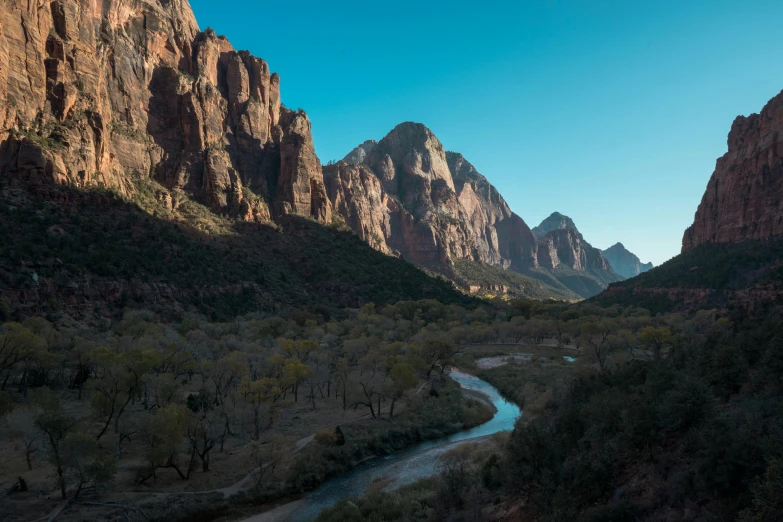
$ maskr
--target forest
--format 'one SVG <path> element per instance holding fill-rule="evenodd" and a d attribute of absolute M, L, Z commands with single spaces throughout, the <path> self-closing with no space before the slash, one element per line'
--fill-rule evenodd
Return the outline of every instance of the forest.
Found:
<path fill-rule="evenodd" d="M 493 415 L 482 402 L 462 395 L 444 371 L 451 365 L 479 375 L 524 409 L 524 414 L 509 437 L 496 437 L 492 452 L 467 446 L 445 459 L 443 475 L 397 491 L 372 493 L 384 500 L 342 504 L 321 516 L 325 520 L 410 520 L 411 512 L 391 509 L 409 495 L 418 496 L 416 519 L 472 519 L 514 499 L 525 498 L 521 509 L 535 519 L 644 520 L 675 512 L 678 519 L 728 520 L 740 513 L 748 520 L 764 520 L 764 507 L 781 499 L 765 497 L 780 484 L 779 451 L 783 429 L 780 412 L 779 310 L 653 314 L 642 308 L 518 300 L 489 302 L 473 309 L 423 299 L 379 307 L 369 304 L 333 318 L 298 308 L 280 314 L 252 313 L 218 324 L 194 315 L 166 324 L 149 311 L 128 309 L 121 320 L 105 330 L 56 327 L 41 316 L 3 324 L 0 330 L 0 393 L 5 487 L 47 493 L 49 503 L 35 503 L 10 493 L 1 509 L 29 518 L 66 505 L 64 514 L 121 506 L 128 514 L 144 505 L 148 516 L 187 518 L 191 510 L 221 514 L 228 504 L 208 495 L 241 482 L 230 502 L 250 505 L 303 492 L 367 459 L 479 424 Z M 205 493 L 172 512 L 159 497 L 187 491 Z M 520 353 L 531 355 L 482 369 L 481 358 Z M 574 364 L 565 363 L 561 354 L 573 354 Z"/>

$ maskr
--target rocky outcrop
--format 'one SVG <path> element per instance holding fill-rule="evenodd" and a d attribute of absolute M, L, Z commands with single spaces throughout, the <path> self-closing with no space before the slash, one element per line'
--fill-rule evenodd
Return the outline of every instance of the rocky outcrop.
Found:
<path fill-rule="evenodd" d="M 599 249 L 595 248 L 584 239 L 571 218 L 555 211 L 532 230 L 538 239 L 537 248 L 539 266 L 554 269 L 562 265 L 578 271 L 593 271 L 613 273 L 612 267 Z"/>
<path fill-rule="evenodd" d="M 609 262 L 614 270 L 621 276 L 625 278 L 632 278 L 653 268 L 653 263 L 642 263 L 637 256 L 626 249 L 623 244 L 619 242 L 609 248 L 602 251 L 603 255 Z"/>
<path fill-rule="evenodd" d="M 343 161 L 352 164 L 363 164 L 372 150 L 378 143 L 374 140 L 368 140 L 359 145 L 343 158 Z"/>
<path fill-rule="evenodd" d="M 593 247 L 585 241 L 579 232 L 570 228 L 552 230 L 538 240 L 538 262 L 540 266 L 553 269 L 563 265 L 577 271 L 597 271 L 612 272 L 611 266 L 599 249 Z"/>
<path fill-rule="evenodd" d="M 459 279 L 466 288 L 489 288 L 486 281 L 472 280 L 482 278 L 481 270 L 465 272 L 454 269 L 454 261 L 463 259 L 531 276 L 542 285 L 549 285 L 553 296 L 589 297 L 602 290 L 610 282 L 620 280 L 600 251 L 585 242 L 570 218 L 555 212 L 537 228 L 542 236 L 538 240 L 522 218 L 513 213 L 500 193 L 459 153 L 447 152 L 434 134 L 423 124 L 408 122 L 399 125 L 379 142 L 365 142 L 338 163 L 324 168 L 324 178 L 331 208 L 362 238 L 378 250 L 401 257 L 415 264 Z"/>
<path fill-rule="evenodd" d="M 551 231 L 569 229 L 574 231 L 579 235 L 579 231 L 571 218 L 558 212 L 554 212 L 541 222 L 539 226 L 533 228 L 532 231 L 536 238 L 541 238 Z"/>
<path fill-rule="evenodd" d="M 380 250 L 395 253 L 418 265 L 448 274 L 452 260 L 465 258 L 507 268 L 523 269 L 536 266 L 535 239 L 524 221 L 511 211 L 496 189 L 459 154 L 446 152 L 437 137 L 422 124 L 408 122 L 398 126 L 376 145 L 361 150 L 370 151 L 359 165 L 346 161 L 324 168 L 324 177 L 331 205 L 358 235 Z M 360 157 L 356 149 L 349 156 Z"/>
<path fill-rule="evenodd" d="M 134 191 L 134 178 L 152 177 L 170 190 L 178 190 L 220 212 L 261 222 L 282 214 L 297 214 L 329 221 L 330 209 L 306 114 L 280 107 L 280 80 L 262 59 L 234 49 L 227 40 L 211 31 L 200 32 L 187 0 L 55 0 L 44 2 L 5 0 L 0 7 L 0 168 L 3 173 L 32 184 L 60 183 L 84 187 L 104 186 L 128 194 Z"/>
<path fill-rule="evenodd" d="M 706 191 L 696 212 L 693 225 L 686 230 L 683 239 L 683 251 L 705 244 L 738 242 L 747 239 L 764 239 L 783 235 L 783 91 L 765 105 L 761 113 L 746 117 L 740 116 L 734 122 L 728 137 L 728 152 L 717 161 L 717 166 L 708 183 Z"/>
<path fill-rule="evenodd" d="M 611 282 L 620 279 L 600 252 L 585 242 L 570 218 L 556 212 L 540 225 L 541 239 L 537 239 L 522 218 L 513 213 L 500 193 L 459 153 L 447 152 L 434 134 L 422 124 L 408 122 L 399 125 L 378 143 L 367 142 L 353 151 L 342 162 L 324 167 L 324 179 L 331 206 L 360 237 L 379 250 L 402 257 L 415 264 L 458 279 L 470 290 L 490 288 L 477 270 L 470 276 L 455 269 L 454 261 L 463 259 L 532 276 L 552 290 L 551 295 L 579 297 L 593 296 Z"/>

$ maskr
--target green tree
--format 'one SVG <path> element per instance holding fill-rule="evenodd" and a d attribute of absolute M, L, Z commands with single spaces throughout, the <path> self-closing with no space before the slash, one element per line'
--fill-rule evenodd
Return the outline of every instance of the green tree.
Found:
<path fill-rule="evenodd" d="M 394 361 L 388 375 L 385 394 L 391 400 L 389 414 L 390 419 L 394 417 L 394 411 L 395 403 L 404 397 L 405 392 L 415 387 L 417 383 L 414 367 L 410 363 L 403 361 Z"/>
<path fill-rule="evenodd" d="M 741 513 L 739 517 L 739 522 L 778 522 L 783 512 L 783 465 L 779 459 L 769 461 L 766 471 L 763 476 L 757 478 L 751 489 L 753 494 L 752 505 Z"/>
<path fill-rule="evenodd" d="M 74 427 L 75 423 L 74 419 L 64 414 L 59 401 L 49 388 L 41 388 L 30 392 L 30 401 L 37 409 L 35 424 L 43 433 L 45 442 L 49 455 L 49 459 L 56 471 L 58 485 L 60 490 L 62 499 L 66 499 L 66 465 L 62 449 L 62 442 Z"/>
<path fill-rule="evenodd" d="M 43 341 L 26 327 L 18 323 L 7 323 L 0 327 L 0 379 L 2 379 L 2 385 L 0 385 L 0 390 L 4 390 L 7 382 L 10 378 L 11 372 L 17 365 L 26 361 L 31 355 L 35 351 L 39 349 L 43 346 Z"/>
<path fill-rule="evenodd" d="M 135 349 L 118 355 L 102 346 L 94 351 L 91 357 L 99 368 L 98 376 L 90 384 L 92 406 L 97 416 L 103 420 L 104 425 L 96 437 L 97 441 L 105 434 L 110 424 L 114 421 L 114 432 L 118 433 L 120 419 L 130 402 L 139 394 L 145 374 L 150 369 L 150 362 L 148 354 Z"/>
<path fill-rule="evenodd" d="M 455 347 L 449 342 L 439 339 L 426 339 L 422 344 L 418 354 L 424 362 L 425 373 L 425 377 L 429 378 L 433 370 L 439 366 L 442 370 L 450 359 L 456 352 Z"/>
<path fill-rule="evenodd" d="M 117 470 L 116 461 L 107 454 L 99 451 L 95 439 L 80 433 L 71 432 L 63 439 L 60 450 L 65 480 L 76 487 L 71 500 L 78 498 L 83 489 L 103 487 L 115 477 Z"/>
<path fill-rule="evenodd" d="M 186 433 L 190 416 L 189 410 L 183 406 L 175 404 L 155 410 L 154 414 L 147 416 L 141 423 L 139 432 L 144 448 L 144 454 L 147 464 L 147 468 L 139 473 L 138 482 L 143 483 L 150 478 L 157 479 L 157 470 L 163 468 L 170 468 L 175 470 L 182 480 L 187 480 L 190 475 L 190 461 L 184 472 L 179 461 L 179 450 Z"/>
<path fill-rule="evenodd" d="M 645 348 L 652 351 L 656 361 L 660 359 L 661 355 L 666 348 L 673 347 L 674 338 L 670 329 L 666 327 L 661 327 L 645 326 L 639 334 L 639 340 Z"/>

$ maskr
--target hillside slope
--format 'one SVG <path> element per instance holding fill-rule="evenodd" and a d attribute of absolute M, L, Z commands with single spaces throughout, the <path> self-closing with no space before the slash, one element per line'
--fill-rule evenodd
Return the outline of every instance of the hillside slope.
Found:
<path fill-rule="evenodd" d="M 737 118 L 733 124 L 728 139 L 728 152 L 718 162 L 695 216 L 694 224 L 685 231 L 682 253 L 666 263 L 630 280 L 614 284 L 594 299 L 601 304 L 635 304 L 655 310 L 686 309 L 722 307 L 753 309 L 762 303 L 779 302 L 783 297 L 783 176 L 783 160 L 780 154 L 780 132 L 783 128 L 783 92 L 769 101 L 760 114 Z"/>
<path fill-rule="evenodd" d="M 156 202 L 169 194 L 137 188 L 138 199 L 134 203 L 103 191 L 84 191 L 60 188 L 36 195 L 6 186 L 0 199 L 0 316 L 0 320 L 42 314 L 62 318 L 97 320 L 120 312 L 124 306 L 149 309 L 173 319 L 187 312 L 201 313 L 218 320 L 255 310 L 279 310 L 294 307 L 316 311 L 327 316 L 342 307 L 358 307 L 370 302 L 381 304 L 429 297 L 445 303 L 471 304 L 472 299 L 454 289 L 452 283 L 432 277 L 406 262 L 373 250 L 351 232 L 295 216 L 286 216 L 274 227 L 218 217 L 202 205 L 187 200 L 173 212 Z"/>

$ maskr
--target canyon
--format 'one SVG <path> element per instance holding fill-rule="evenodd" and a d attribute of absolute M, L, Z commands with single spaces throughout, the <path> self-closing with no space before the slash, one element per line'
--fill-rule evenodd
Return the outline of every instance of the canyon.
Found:
<path fill-rule="evenodd" d="M 136 202 L 143 193 L 149 210 L 157 215 L 182 216 L 182 209 L 195 202 L 222 218 L 277 227 L 289 216 L 309 218 L 323 225 L 346 226 L 374 249 L 453 280 L 467 293 L 546 297 L 574 300 L 590 297 L 621 278 L 600 251 L 586 242 L 570 219 L 556 212 L 532 231 L 497 190 L 461 153 L 447 151 L 438 138 L 422 123 L 402 122 L 379 141 L 366 140 L 338 163 L 322 166 L 316 152 L 310 120 L 304 111 L 287 109 L 281 102 L 281 79 L 264 60 L 233 48 L 227 39 L 210 29 L 200 30 L 187 0 L 134 0 L 123 1 L 55 0 L 42 5 L 12 0 L 0 7 L 0 169 L 5 177 L 45 200 L 76 205 L 53 186 L 95 191 L 105 190 Z M 509 271 L 522 276 L 509 283 Z"/>

